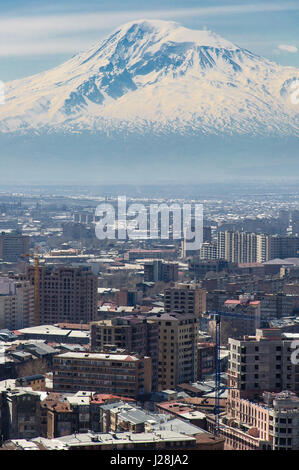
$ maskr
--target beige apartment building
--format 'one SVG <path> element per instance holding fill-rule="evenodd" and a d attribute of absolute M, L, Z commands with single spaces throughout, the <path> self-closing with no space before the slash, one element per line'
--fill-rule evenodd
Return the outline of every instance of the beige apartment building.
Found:
<path fill-rule="evenodd" d="M 156 322 L 159 326 L 159 345 L 158 368 L 158 390 L 173 389 L 180 383 L 193 382 L 197 380 L 198 368 L 198 357 L 197 353 L 198 333 L 198 318 L 193 315 L 187 315 L 175 313 L 165 313 L 148 317 L 148 322 Z"/>
<path fill-rule="evenodd" d="M 20 281 L 6 277 L 0 277 L 0 329 L 5 328 L 12 330 L 24 328 L 32 326 L 34 323 L 34 288 L 29 281 Z"/>
<path fill-rule="evenodd" d="M 225 439 L 225 449 L 232 450 L 299 450 L 299 366 L 292 363 L 291 356 L 293 350 L 291 346 L 292 340 L 289 335 L 285 336 L 277 327 L 270 329 L 258 329 L 255 336 L 246 336 L 243 340 L 229 339 L 230 357 L 228 372 L 228 394 L 226 414 L 220 417 L 220 433 Z M 208 420 L 208 429 L 212 431 L 214 417 L 210 416 Z"/>
<path fill-rule="evenodd" d="M 291 355 L 293 350 L 291 347 L 292 340 L 285 337 L 278 328 L 272 328 L 270 329 L 257 329 L 255 336 L 246 336 L 243 340 L 229 339 L 230 355 L 228 374 L 229 386 L 235 388 L 228 391 L 228 405 L 233 415 L 237 417 L 239 412 L 235 406 L 234 399 L 237 397 L 256 400 L 259 399 L 261 391 L 281 392 L 283 390 L 287 390 L 299 393 L 299 367 L 291 362 Z"/>
<path fill-rule="evenodd" d="M 176 312 L 178 313 L 195 315 L 197 317 L 201 316 L 202 314 L 206 312 L 206 290 L 201 288 L 200 288 L 198 284 L 186 283 L 175 283 L 174 285 L 164 290 L 164 303 L 166 312 Z"/>

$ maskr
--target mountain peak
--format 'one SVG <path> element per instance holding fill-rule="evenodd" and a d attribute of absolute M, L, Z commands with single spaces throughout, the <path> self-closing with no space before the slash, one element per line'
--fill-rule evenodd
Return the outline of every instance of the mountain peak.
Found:
<path fill-rule="evenodd" d="M 172 21 L 149 19 L 141 19 L 129 22 L 116 29 L 112 35 L 119 33 L 120 36 L 138 34 L 140 32 L 151 35 L 157 40 L 162 40 L 166 42 L 184 43 L 188 42 L 193 43 L 198 46 L 203 46 L 219 48 L 234 49 L 238 48 L 235 45 L 213 32 L 205 29 L 201 30 L 195 30 L 187 28 L 176 22 Z"/>
<path fill-rule="evenodd" d="M 290 100 L 290 88 L 292 81 L 298 79 L 298 69 L 278 65 L 237 46 L 210 31 L 188 29 L 177 23 L 168 21 L 140 19 L 120 26 L 105 39 L 87 51 L 76 55 L 70 60 L 50 71 L 10 83 L 6 85 L 6 104 L 0 108 L 0 132 L 48 132 L 52 131 L 79 132 L 90 131 L 111 134 L 115 132 L 134 133 L 228 134 L 298 134 L 298 115 L 295 107 Z"/>

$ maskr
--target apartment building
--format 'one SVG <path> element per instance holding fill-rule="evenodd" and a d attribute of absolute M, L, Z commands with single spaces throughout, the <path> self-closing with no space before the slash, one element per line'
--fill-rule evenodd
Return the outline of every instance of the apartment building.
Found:
<path fill-rule="evenodd" d="M 0 329 L 6 328 L 7 329 L 12 330 L 29 327 L 34 324 L 34 288 L 29 281 L 20 281 L 6 277 L 0 277 Z"/>
<path fill-rule="evenodd" d="M 129 353 L 136 353 L 145 356 L 150 356 L 152 360 L 152 391 L 157 390 L 158 351 L 159 331 L 158 324 L 147 321 L 147 317 L 140 315 L 131 315 L 133 316 L 120 317 L 90 323 L 91 352 L 103 352 L 106 345 L 112 345 L 125 350 Z"/>
<path fill-rule="evenodd" d="M 207 341 L 198 343 L 198 348 L 197 352 L 198 356 L 198 380 L 204 380 L 205 376 L 213 374 L 215 372 L 216 364 L 216 344 L 212 342 L 205 342 Z"/>
<path fill-rule="evenodd" d="M 294 392 L 287 391 L 283 391 L 278 393 L 266 392 L 262 394 L 260 402 L 255 402 L 240 398 L 236 400 L 236 406 L 240 411 L 239 417 L 233 417 L 229 414 L 221 419 L 221 424 L 222 434 L 225 438 L 225 450 L 299 450 L 299 399 Z"/>
<path fill-rule="evenodd" d="M 228 372 L 228 394 L 226 414 L 220 418 L 220 430 L 226 441 L 224 448 L 238 450 L 284 450 L 299 449 L 299 434 L 298 430 L 299 404 L 298 394 L 299 390 L 299 367 L 291 362 L 292 341 L 288 335 L 284 335 L 276 328 L 270 329 L 257 329 L 255 336 L 246 336 L 241 340 L 229 339 L 230 357 Z"/>
<path fill-rule="evenodd" d="M 279 292 L 280 293 L 267 293 L 259 292 L 255 294 L 255 299 L 260 301 L 261 313 L 261 320 L 277 319 L 288 316 L 291 316 L 293 313 L 295 305 L 295 298 L 294 296 Z"/>
<path fill-rule="evenodd" d="M 299 367 L 291 362 L 292 344 L 291 334 L 282 334 L 278 328 L 270 328 L 268 329 L 257 329 L 255 336 L 248 336 L 241 340 L 233 339 L 229 338 L 230 356 L 228 375 L 229 381 L 229 386 L 236 388 L 228 391 L 228 405 L 231 410 L 233 415 L 238 416 L 239 411 L 235 407 L 234 399 L 237 397 L 258 400 L 260 395 L 261 391 L 269 391 L 278 393 L 284 390 L 299 392 Z"/>
<path fill-rule="evenodd" d="M 186 283 L 175 283 L 174 285 L 164 290 L 164 300 L 165 312 L 175 312 L 183 314 L 190 314 L 199 317 L 206 311 L 206 290 L 201 288 L 198 284 Z"/>
<path fill-rule="evenodd" d="M 228 316 L 223 315 L 221 318 L 221 335 L 220 333 L 221 344 L 226 345 L 230 337 L 239 338 L 245 335 L 251 335 L 255 334 L 256 329 L 260 327 L 260 302 L 253 299 L 247 295 L 240 295 L 238 299 L 229 299 L 225 301 L 221 309 L 224 313 L 227 312 Z M 209 332 L 212 337 L 215 338 L 216 326 L 216 321 L 213 318 L 209 323 Z"/>
<path fill-rule="evenodd" d="M 217 239 L 217 254 L 218 258 L 224 259 L 231 262 L 242 263 L 249 263 L 256 262 L 257 256 L 257 249 L 256 234 L 252 233 L 233 231 L 226 231 L 224 232 L 218 232 Z"/>
<path fill-rule="evenodd" d="M 144 282 L 156 282 L 160 281 L 166 283 L 174 281 L 178 281 L 178 263 L 172 262 L 163 262 L 163 260 L 151 260 L 153 261 L 148 261 L 144 263 Z"/>
<path fill-rule="evenodd" d="M 12 390 L 8 389 L 2 392 L 3 398 L 3 406 L 1 412 L 1 418 L 3 421 L 4 439 L 14 438 L 25 439 L 30 439 L 40 435 L 40 393 L 20 388 L 16 388 Z"/>
<path fill-rule="evenodd" d="M 92 273 L 91 268 L 83 266 L 76 267 L 47 265 L 39 267 L 39 325 L 45 324 L 49 325 L 61 322 L 70 323 L 88 323 L 96 319 L 97 311 L 97 277 Z M 33 267 L 28 267 L 26 273 L 26 278 L 34 285 L 35 274 Z"/>
<path fill-rule="evenodd" d="M 282 236 L 276 235 L 270 237 L 270 259 L 282 258 L 280 259 L 299 257 L 299 236 Z"/>
<path fill-rule="evenodd" d="M 191 381 L 193 382 L 197 380 L 198 366 L 197 367 L 198 319 L 196 316 L 173 313 L 165 313 L 147 317 L 149 322 L 156 323 L 159 327 L 159 345 L 158 368 L 158 390 L 173 389 L 177 384 Z"/>
<path fill-rule="evenodd" d="M 38 450 L 42 447 L 42 449 L 47 450 L 106 450 L 116 451 L 129 450 L 133 451 L 138 450 L 144 451 L 145 450 L 157 451 L 162 450 L 198 450 L 199 448 L 195 437 L 191 437 L 185 434 L 168 430 L 160 430 L 150 432 L 137 434 L 129 432 L 115 433 L 77 433 L 53 439 L 36 438 L 33 442 L 28 443 L 23 441 L 19 442 L 13 441 L 9 446 L 10 449 L 22 450 L 29 447 Z M 114 458 L 117 465 L 117 455 Z M 38 447 L 35 443 L 39 443 Z"/>
<path fill-rule="evenodd" d="M 152 388 L 152 373 L 151 358 L 140 356 L 121 353 L 89 353 L 70 352 L 58 355 L 53 360 L 53 391 L 59 392 L 94 391 L 100 393 L 116 394 L 121 396 L 134 398 L 151 392 Z"/>
<path fill-rule="evenodd" d="M 288 258 L 297 257 L 299 252 L 299 236 L 285 236 L 260 234 L 236 231 L 229 230 L 222 232 L 218 232 L 217 239 L 217 257 L 233 262 L 242 263 L 252 263 L 256 262 L 261 263 L 265 262 L 271 259 L 280 258 Z"/>
<path fill-rule="evenodd" d="M 29 236 L 24 236 L 16 231 L 11 232 L 6 232 L 8 233 L 2 232 L 0 235 L 0 259 L 7 262 L 16 262 L 21 259 L 22 255 L 26 255 L 29 250 Z"/>

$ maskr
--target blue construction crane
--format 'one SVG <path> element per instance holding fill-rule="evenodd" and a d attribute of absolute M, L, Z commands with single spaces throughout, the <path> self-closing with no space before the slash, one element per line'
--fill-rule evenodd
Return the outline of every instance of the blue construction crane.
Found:
<path fill-rule="evenodd" d="M 216 351 L 216 357 L 215 380 L 215 403 L 214 410 L 215 420 L 214 433 L 215 437 L 220 436 L 220 426 L 219 422 L 220 408 L 220 396 L 222 392 L 226 389 L 230 389 L 233 387 L 226 387 L 221 384 L 221 374 L 220 367 L 221 359 L 220 361 L 221 341 L 221 317 L 233 318 L 243 320 L 254 320 L 254 317 L 243 313 L 235 314 L 228 312 L 217 311 L 213 312 L 207 312 L 207 315 L 213 317 L 216 323 L 215 333 Z"/>

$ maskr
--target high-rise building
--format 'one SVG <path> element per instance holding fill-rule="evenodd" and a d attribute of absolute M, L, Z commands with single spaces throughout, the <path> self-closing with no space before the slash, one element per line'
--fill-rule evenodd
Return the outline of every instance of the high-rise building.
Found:
<path fill-rule="evenodd" d="M 198 357 L 197 353 L 198 333 L 198 318 L 192 314 L 187 315 L 172 313 L 166 313 L 148 317 L 147 321 L 158 324 L 159 328 L 159 346 L 158 369 L 158 390 L 173 389 L 178 384 L 197 380 L 198 368 Z"/>
<path fill-rule="evenodd" d="M 88 323 L 96 319 L 97 311 L 97 276 L 94 275 L 89 267 L 81 266 L 80 267 L 47 265 L 39 267 L 39 324 L 52 324 L 61 322 L 70 323 Z M 34 267 L 28 267 L 26 273 L 26 277 L 34 285 L 35 274 Z"/>
<path fill-rule="evenodd" d="M 270 259 L 281 258 L 281 259 L 288 258 L 299 257 L 299 236 L 280 236 L 276 235 L 274 236 L 270 236 Z"/>
<path fill-rule="evenodd" d="M 247 263 L 256 262 L 257 256 L 257 238 L 256 234 L 252 233 L 233 231 L 226 231 L 224 232 L 218 232 L 217 245 L 217 257 L 231 262 L 242 263 Z"/>
<path fill-rule="evenodd" d="M 34 288 L 29 281 L 24 281 L 8 278 L 10 277 L 0 277 L 0 329 L 5 328 L 11 330 L 25 328 L 34 325 Z"/>
<path fill-rule="evenodd" d="M 188 261 L 189 266 L 189 270 L 192 274 L 195 279 L 203 279 L 207 273 L 211 273 L 212 272 L 216 273 L 228 270 L 229 263 L 225 260 L 221 259 L 213 260 L 201 260 L 196 258 Z"/>
<path fill-rule="evenodd" d="M 200 250 L 200 259 L 205 260 L 216 260 L 217 258 L 217 244 L 213 242 L 204 242 L 201 247 Z"/>
<path fill-rule="evenodd" d="M 258 234 L 257 237 L 257 255 L 256 262 L 261 263 L 263 263 L 269 260 L 271 256 L 270 251 L 270 243 L 271 237 L 268 235 L 262 234 Z"/>
<path fill-rule="evenodd" d="M 299 400 L 297 396 L 299 391 L 299 366 L 292 362 L 291 358 L 292 350 L 292 335 L 281 333 L 278 328 L 257 329 L 256 334 L 239 340 L 229 338 L 230 357 L 228 372 L 228 395 L 226 416 L 220 419 L 220 430 L 226 441 L 225 448 L 240 450 L 269 449 L 278 450 L 299 450 L 298 424 L 299 420 Z"/>
<path fill-rule="evenodd" d="M 235 397 L 251 399 L 258 399 L 262 391 L 280 392 L 283 390 L 287 390 L 299 393 L 299 367 L 291 362 L 291 355 L 292 351 L 291 346 L 292 340 L 285 334 L 280 332 L 278 328 L 271 329 L 257 329 L 255 336 L 247 336 L 243 340 L 229 338 L 230 358 L 228 374 L 229 378 L 229 386 L 233 388 L 228 391 L 229 396 L 228 401 L 229 405 L 237 416 L 238 411 L 234 407 L 234 403 Z"/>
<path fill-rule="evenodd" d="M 299 256 L 299 236 L 289 236 L 271 235 L 251 233 L 235 231 L 218 232 L 217 245 L 217 257 L 231 262 L 242 263 L 252 263 L 256 262 L 261 263 L 265 262 L 271 259 L 280 258 L 290 258 Z"/>
<path fill-rule="evenodd" d="M 158 323 L 147 321 L 147 317 L 132 315 L 133 316 L 120 317 L 109 320 L 104 320 L 91 323 L 90 327 L 91 337 L 91 351 L 96 352 L 104 352 L 105 346 L 110 345 L 125 350 L 129 353 L 136 353 L 145 356 L 151 357 L 152 361 L 152 388 L 154 392 L 157 388 L 158 349 L 159 333 Z"/>
<path fill-rule="evenodd" d="M 164 290 L 164 303 L 166 312 L 176 312 L 184 314 L 192 314 L 198 317 L 202 315 L 206 310 L 206 290 L 201 288 L 200 288 L 198 284 L 186 283 L 176 283 L 176 284 Z"/>
<path fill-rule="evenodd" d="M 27 255 L 29 248 L 29 236 L 24 236 L 15 230 L 14 232 L 7 232 L 9 233 L 2 232 L 0 235 L 0 259 L 4 261 L 11 262 L 16 262 L 22 259 L 22 255 Z"/>
<path fill-rule="evenodd" d="M 156 282 L 161 281 L 166 283 L 178 280 L 178 263 L 172 262 L 164 262 L 161 260 L 154 260 L 145 262 L 144 267 L 144 282 Z"/>

